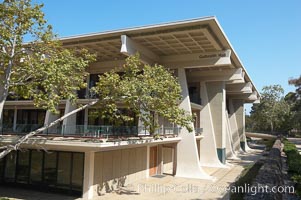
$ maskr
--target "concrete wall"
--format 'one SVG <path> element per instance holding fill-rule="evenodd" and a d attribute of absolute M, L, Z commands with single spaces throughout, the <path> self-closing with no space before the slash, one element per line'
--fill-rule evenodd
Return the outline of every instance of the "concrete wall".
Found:
<path fill-rule="evenodd" d="M 172 174 L 173 172 L 173 150 L 174 149 L 170 148 L 163 147 L 163 173 Z"/>
<path fill-rule="evenodd" d="M 147 174 L 147 147 L 141 147 L 137 148 L 125 149 L 120 150 L 116 150 L 104 152 L 99 152 L 95 153 L 94 172 L 94 185 L 96 185 L 96 190 L 98 195 L 102 194 L 106 192 L 110 192 L 118 188 L 118 187 L 126 185 L 140 179 L 146 178 Z"/>

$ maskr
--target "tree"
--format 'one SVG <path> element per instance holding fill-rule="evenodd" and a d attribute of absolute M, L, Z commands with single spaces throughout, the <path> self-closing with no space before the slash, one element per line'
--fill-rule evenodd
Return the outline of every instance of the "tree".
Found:
<path fill-rule="evenodd" d="M 52 27 L 47 24 L 41 9 L 43 5 L 33 5 L 30 0 L 4 0 L 0 5 L 0 122 L 1 120 L 5 101 L 9 95 L 13 98 L 21 98 L 33 100 L 35 106 L 55 112 L 60 100 L 64 99 L 68 99 L 74 102 L 77 98 L 76 91 L 85 86 L 86 66 L 94 60 L 95 56 L 91 54 L 86 50 L 74 50 L 63 48 L 52 32 Z M 0 156 L 1 159 L 11 151 L 15 150 L 25 141 L 30 137 L 54 125 L 70 115 L 88 106 L 95 104 L 95 100 L 52 123 L 45 126 L 22 137 L 16 143 L 3 147 Z M 31 42 L 25 43 L 25 38 L 30 38 Z"/>
<path fill-rule="evenodd" d="M 100 111 L 102 116 L 110 116 L 115 120 L 120 120 L 129 121 L 134 119 L 121 113 L 118 108 L 120 104 L 135 113 L 143 123 L 144 127 L 148 129 L 151 134 L 155 133 L 155 130 L 158 126 L 157 116 L 161 116 L 173 123 L 186 128 L 190 131 L 192 131 L 191 123 L 193 119 L 193 116 L 187 114 L 184 110 L 179 108 L 179 103 L 182 99 L 180 86 L 176 77 L 174 77 L 170 71 L 166 70 L 163 66 L 157 65 L 152 66 L 148 65 L 142 65 L 139 59 L 137 55 L 127 59 L 121 73 L 114 71 L 109 72 L 104 74 L 99 77 L 99 81 L 93 89 L 102 101 L 97 102 L 101 108 Z"/>
<path fill-rule="evenodd" d="M 292 105 L 291 110 L 293 114 L 292 120 L 293 126 L 293 128 L 300 130 L 301 130 L 301 76 L 298 78 L 289 80 L 289 84 L 293 85 L 296 87 L 296 91 L 294 92 L 289 93 L 286 97 L 290 103 Z"/>
<path fill-rule="evenodd" d="M 288 123 L 291 115 L 290 112 L 290 106 L 283 96 L 284 92 L 283 88 L 279 85 L 272 85 L 263 87 L 261 95 L 261 103 L 253 105 L 252 109 L 250 113 L 253 124 L 252 126 L 255 130 L 264 131 L 272 131 L 270 132 L 279 131 L 288 131 L 290 128 L 289 123 Z"/>
<path fill-rule="evenodd" d="M 43 5 L 32 5 L 31 0 L 4 0 L 0 5 L 0 122 L 1 120 L 4 104 L 9 95 L 13 98 L 23 98 L 33 100 L 35 106 L 43 108 L 55 112 L 58 104 L 60 100 L 65 99 L 76 100 L 76 95 L 75 91 L 85 86 L 85 78 L 86 74 L 85 69 L 89 62 L 94 61 L 94 56 L 88 53 L 87 50 L 73 50 L 62 48 L 61 44 L 56 40 L 56 36 L 52 32 L 51 26 L 47 24 L 41 9 Z M 25 43 L 25 38 L 30 38 L 31 42 Z"/>

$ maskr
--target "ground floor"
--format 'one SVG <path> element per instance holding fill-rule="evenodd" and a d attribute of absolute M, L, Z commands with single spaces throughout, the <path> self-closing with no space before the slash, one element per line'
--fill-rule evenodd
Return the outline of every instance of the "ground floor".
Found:
<path fill-rule="evenodd" d="M 100 197 L 96 197 L 93 199 L 128 199 L 132 200 L 137 199 L 208 199 L 228 199 L 228 196 L 223 189 L 233 183 L 240 174 L 246 165 L 252 164 L 252 163 L 260 158 L 263 150 L 255 149 L 249 153 L 245 153 L 240 155 L 241 160 L 230 160 L 227 168 L 204 168 L 209 175 L 216 177 L 215 181 L 209 180 L 192 179 L 176 177 L 166 174 L 161 175 L 163 176 L 154 176 L 133 181 L 133 182 L 117 190 L 104 194 Z M 31 199 L 36 200 L 41 198 L 47 200 L 47 199 L 68 200 L 75 199 L 80 200 L 80 198 L 49 193 L 44 193 L 31 190 L 26 190 L 13 187 L 4 187 L 0 186 L 0 197 L 7 197 L 17 199 Z M 99 155 L 97 156 L 101 157 L 105 155 Z M 105 171 L 109 169 L 108 166 Z M 101 174 L 99 171 L 97 175 Z"/>
<path fill-rule="evenodd" d="M 103 148 L 97 143 L 91 147 L 86 142 L 80 143 L 69 142 L 69 148 L 64 140 L 62 147 L 54 141 L 55 145 L 51 145 L 46 142 L 42 148 L 37 145 L 29 145 L 17 151 L 12 152 L 0 160 L 0 186 L 15 186 L 42 191 L 49 191 L 57 193 L 62 193 L 91 199 L 92 197 L 101 196 L 138 181 L 152 176 L 165 174 L 174 175 L 176 167 L 176 148 L 178 139 L 169 139 L 171 140 L 149 142 L 143 141 L 140 145 L 138 141 L 130 141 L 134 144 L 127 144 L 123 146 L 120 143 L 117 147 L 110 143 L 102 144 Z"/>

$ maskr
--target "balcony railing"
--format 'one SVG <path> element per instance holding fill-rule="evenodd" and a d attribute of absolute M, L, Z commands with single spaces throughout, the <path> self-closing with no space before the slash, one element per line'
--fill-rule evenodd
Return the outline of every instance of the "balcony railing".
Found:
<path fill-rule="evenodd" d="M 203 132 L 203 128 L 195 128 L 195 134 L 197 135 L 201 135 Z"/>
<path fill-rule="evenodd" d="M 144 127 L 140 126 L 124 126 L 90 125 L 75 125 L 69 126 L 61 125 L 57 125 L 50 128 L 40 134 L 51 135 L 69 136 L 84 137 L 115 137 L 122 136 L 126 137 L 135 136 L 149 136 L 150 134 L 148 130 Z M 25 134 L 35 130 L 43 126 L 39 124 L 17 124 L 15 128 L 11 127 L 0 127 L 2 134 Z M 179 135 L 181 128 L 179 127 L 161 127 L 155 130 L 154 134 L 165 135 Z"/>

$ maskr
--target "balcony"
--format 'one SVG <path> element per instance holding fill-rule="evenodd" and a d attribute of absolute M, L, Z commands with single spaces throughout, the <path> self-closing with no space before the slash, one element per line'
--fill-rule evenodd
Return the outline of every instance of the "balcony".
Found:
<path fill-rule="evenodd" d="M 119 137 L 134 137 L 151 136 L 148 130 L 141 126 L 117 126 L 95 125 L 74 125 L 72 126 L 59 125 L 52 127 L 47 130 L 40 135 L 48 135 L 72 137 L 78 137 L 101 138 L 106 138 L 110 137 L 114 138 Z M 0 128 L 2 134 L 12 134 L 23 135 L 30 132 L 35 130 L 43 126 L 38 124 L 17 124 L 14 130 L 12 126 L 8 127 L 4 126 Z M 161 136 L 177 136 L 182 128 L 179 127 L 163 127 L 156 129 L 154 134 L 157 134 Z"/>

